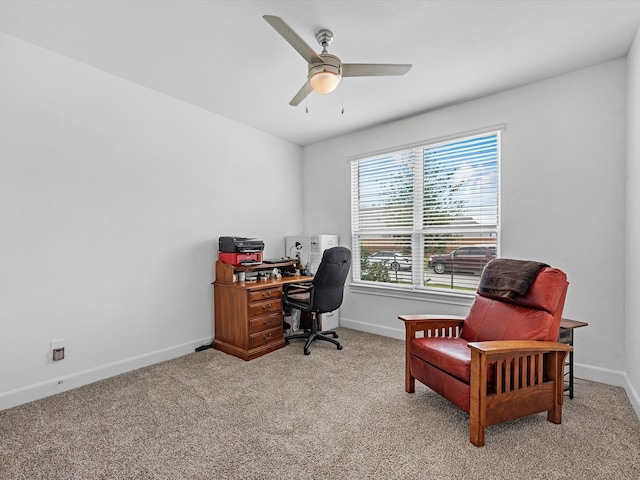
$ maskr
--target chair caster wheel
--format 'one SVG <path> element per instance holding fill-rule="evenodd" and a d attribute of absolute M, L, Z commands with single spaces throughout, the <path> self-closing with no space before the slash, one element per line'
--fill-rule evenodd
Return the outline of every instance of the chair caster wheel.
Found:
<path fill-rule="evenodd" d="M 338 345 L 337 348 L 337 350 L 342 350 L 343 349 L 342 345 Z"/>
<path fill-rule="evenodd" d="M 285 339 L 285 344 L 288 345 L 290 344 L 289 340 Z"/>
<path fill-rule="evenodd" d="M 310 353 L 310 351 L 308 350 L 304 350 L 304 355 L 309 355 Z"/>

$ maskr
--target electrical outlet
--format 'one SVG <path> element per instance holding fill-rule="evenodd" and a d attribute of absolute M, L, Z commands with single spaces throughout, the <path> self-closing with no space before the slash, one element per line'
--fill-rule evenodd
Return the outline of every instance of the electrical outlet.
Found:
<path fill-rule="evenodd" d="M 64 347 L 60 347 L 62 348 L 53 349 L 53 361 L 57 361 L 65 359 L 64 358 L 64 353 L 65 349 Z"/>
<path fill-rule="evenodd" d="M 51 342 L 51 346 L 53 362 L 54 361 L 64 360 L 65 350 L 65 339 L 61 339 L 59 340 L 55 340 Z"/>

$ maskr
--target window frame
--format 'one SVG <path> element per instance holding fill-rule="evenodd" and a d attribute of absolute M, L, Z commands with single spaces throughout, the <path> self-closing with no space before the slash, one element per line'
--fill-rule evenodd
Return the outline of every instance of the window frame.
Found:
<path fill-rule="evenodd" d="M 351 229 L 353 258 L 353 272 L 350 290 L 357 293 L 364 293 L 412 299 L 423 299 L 450 304 L 469 305 L 469 301 L 475 296 L 475 290 L 470 291 L 425 286 L 424 281 L 426 266 L 424 255 L 425 229 L 422 223 L 422 216 L 425 212 L 424 205 L 419 207 L 420 212 L 416 212 L 416 205 L 423 202 L 424 151 L 438 146 L 466 141 L 485 136 L 495 135 L 496 139 L 496 212 L 495 225 L 488 226 L 485 230 L 495 234 L 495 243 L 496 257 L 500 257 L 501 229 L 501 164 L 502 134 L 506 128 L 502 124 L 472 131 L 465 132 L 374 152 L 349 158 L 351 165 Z M 414 190 L 413 222 L 411 226 L 410 239 L 411 251 L 408 255 L 412 261 L 411 285 L 361 279 L 360 262 L 361 239 L 368 234 L 373 235 L 374 233 L 357 229 L 361 210 L 356 199 L 359 186 L 358 167 L 362 161 L 371 160 L 387 155 L 400 155 L 404 152 L 421 148 L 423 155 L 416 163 L 421 164 L 413 178 Z M 400 229 L 395 234 L 408 234 L 407 229 Z M 388 230 L 385 234 L 394 233 Z"/>

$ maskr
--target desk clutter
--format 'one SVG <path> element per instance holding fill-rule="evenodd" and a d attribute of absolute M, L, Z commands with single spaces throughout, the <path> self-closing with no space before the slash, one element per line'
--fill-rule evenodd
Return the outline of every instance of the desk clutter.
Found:
<path fill-rule="evenodd" d="M 264 269 L 257 270 L 241 271 L 234 275 L 233 281 L 245 282 L 264 281 L 271 279 L 280 279 L 284 276 L 307 275 L 307 268 L 303 267 L 298 256 L 293 258 L 287 257 L 268 259 L 263 259 L 264 242 L 260 239 L 235 236 L 224 236 L 219 238 L 218 253 L 218 260 L 235 267 L 247 267 L 264 266 Z"/>
<path fill-rule="evenodd" d="M 282 279 L 283 275 L 281 271 L 277 268 L 273 268 L 273 270 L 269 271 L 248 272 L 242 271 L 233 274 L 233 282 L 258 282 L 272 280 L 278 280 Z"/>

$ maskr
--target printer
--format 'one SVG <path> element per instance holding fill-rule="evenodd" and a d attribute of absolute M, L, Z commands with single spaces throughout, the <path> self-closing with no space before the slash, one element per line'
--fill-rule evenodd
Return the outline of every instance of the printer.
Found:
<path fill-rule="evenodd" d="M 262 263 L 263 257 L 264 241 L 253 238 L 230 236 L 224 236 L 219 238 L 219 250 L 218 257 L 221 262 L 237 266 L 241 266 L 258 265 Z"/>

